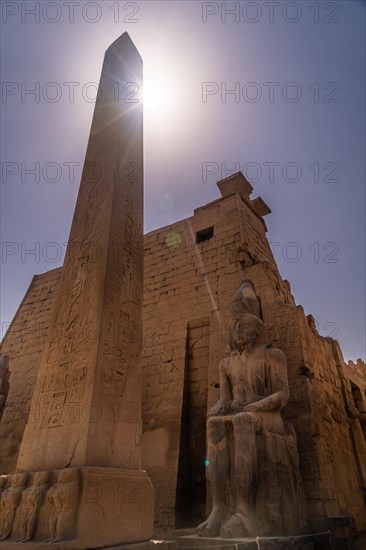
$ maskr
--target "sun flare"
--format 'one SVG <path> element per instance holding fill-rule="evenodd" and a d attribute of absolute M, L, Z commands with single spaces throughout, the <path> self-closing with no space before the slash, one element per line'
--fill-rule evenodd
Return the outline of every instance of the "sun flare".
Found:
<path fill-rule="evenodd" d="M 179 102 L 179 87 L 172 77 L 157 73 L 156 71 L 146 70 L 144 75 L 143 96 L 144 115 L 147 119 L 158 118 L 162 122 L 167 122 L 176 112 Z"/>

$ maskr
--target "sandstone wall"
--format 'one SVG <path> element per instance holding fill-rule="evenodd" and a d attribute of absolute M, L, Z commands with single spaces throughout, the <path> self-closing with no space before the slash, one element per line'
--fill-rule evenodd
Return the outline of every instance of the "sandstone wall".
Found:
<path fill-rule="evenodd" d="M 225 351 L 227 306 L 244 275 L 251 277 L 261 302 L 262 316 L 267 328 L 264 338 L 283 350 L 287 358 L 291 398 L 284 412 L 286 420 L 293 425 L 297 435 L 310 527 L 315 530 L 328 528 L 327 516 L 354 515 L 359 529 L 365 528 L 365 506 L 362 494 L 365 488 L 365 441 L 359 418 L 348 416 L 344 389 L 350 384 L 344 371 L 345 365 L 338 346 L 332 339 L 319 336 L 311 316 L 306 317 L 301 306 L 296 306 L 287 281 L 281 279 L 265 235 L 265 225 L 250 201 L 234 194 L 196 210 L 193 217 L 146 236 L 144 346 L 145 361 L 144 392 L 144 438 L 149 438 L 150 444 L 145 447 L 146 466 L 158 492 L 156 513 L 160 526 L 174 527 L 174 503 L 189 501 L 178 492 L 190 492 L 186 482 L 183 488 L 181 480 L 191 474 L 184 465 L 188 460 L 198 460 L 193 447 L 179 430 L 190 426 L 183 402 L 184 390 L 191 401 L 197 399 L 195 392 L 202 398 L 207 394 L 207 407 L 211 407 L 218 398 L 218 364 Z M 184 378 L 192 379 L 197 375 L 193 364 L 187 375 L 187 363 L 190 359 L 189 346 L 189 326 L 205 319 L 209 342 L 208 372 L 191 391 Z M 154 433 L 164 438 L 164 450 L 158 462 L 150 466 L 148 460 L 156 439 Z M 196 243 L 197 234 L 213 226 L 214 230 L 211 239 Z M 179 507 L 176 511 L 176 526 L 189 525 L 189 518 L 179 518 Z M 365 381 L 357 380 L 364 396 Z M 191 448 L 191 457 L 187 457 L 187 447 Z M 179 468 L 183 460 L 181 476 Z"/>
<path fill-rule="evenodd" d="M 55 269 L 44 274 L 34 276 L 31 283 L 5 336 L 0 349 L 0 353 L 9 355 L 10 386 L 0 426 L 0 474 L 14 473 L 20 444 L 28 417 L 41 354 L 50 323 L 55 294 L 61 273 L 61 269 Z"/>

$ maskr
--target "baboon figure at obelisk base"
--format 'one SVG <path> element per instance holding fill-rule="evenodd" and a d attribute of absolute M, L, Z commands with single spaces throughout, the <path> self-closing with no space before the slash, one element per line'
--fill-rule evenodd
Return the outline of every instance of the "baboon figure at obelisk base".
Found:
<path fill-rule="evenodd" d="M 106 51 L 81 182 L 50 331 L 41 360 L 28 421 L 24 434 L 17 464 L 17 476 L 7 476 L 2 502 L 8 502 L 9 514 L 6 531 L 0 534 L 11 548 L 26 538 L 46 548 L 56 542 L 73 550 L 149 540 L 153 533 L 154 498 L 152 485 L 146 473 L 141 470 L 141 365 L 143 258 L 143 135 L 142 106 L 139 94 L 142 84 L 142 59 L 127 33 L 123 33 Z M 24 510 L 23 529 L 11 524 L 14 510 L 21 502 Z"/>

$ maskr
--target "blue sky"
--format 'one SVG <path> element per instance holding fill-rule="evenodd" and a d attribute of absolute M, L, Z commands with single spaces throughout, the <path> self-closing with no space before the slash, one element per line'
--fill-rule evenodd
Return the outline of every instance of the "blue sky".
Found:
<path fill-rule="evenodd" d="M 28 2 L 2 2 L 2 130 L 1 233 L 2 247 L 1 282 L 2 333 L 11 320 L 33 276 L 61 265 L 70 227 L 94 106 L 95 85 L 99 78 L 105 49 L 126 30 L 144 58 L 145 84 L 149 91 L 145 114 L 145 232 L 190 216 L 195 208 L 219 197 L 216 181 L 240 168 L 252 182 L 255 196 L 260 194 L 273 210 L 266 219 L 268 234 L 282 276 L 290 281 L 295 300 L 316 318 L 320 333 L 339 339 L 346 359 L 365 358 L 365 3 L 360 1 L 314 2 L 197 2 L 120 2 L 105 0 L 97 2 Z"/>

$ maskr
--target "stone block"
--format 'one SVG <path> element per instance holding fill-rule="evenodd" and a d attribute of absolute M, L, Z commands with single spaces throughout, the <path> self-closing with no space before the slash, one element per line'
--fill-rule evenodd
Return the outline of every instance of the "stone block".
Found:
<path fill-rule="evenodd" d="M 21 493 L 38 494 L 37 522 L 30 540 L 25 546 L 30 550 L 40 549 L 47 550 L 76 550 L 93 549 L 125 543 L 131 543 L 150 540 L 153 534 L 154 510 L 154 492 L 153 487 L 145 471 L 96 467 L 82 467 L 44 472 L 48 478 L 47 487 L 41 492 L 35 481 L 36 473 L 18 475 L 19 480 L 23 475 L 24 486 L 18 486 Z M 32 513 L 29 499 L 19 497 L 10 537 L 0 544 L 1 548 L 9 550 L 24 547 L 24 543 L 15 541 L 24 538 L 26 526 Z M 7 485 L 14 496 L 17 487 L 10 485 L 16 476 L 7 476 Z"/>
<path fill-rule="evenodd" d="M 190 548 L 194 549 L 199 548 L 213 549 L 214 548 L 223 548 L 226 550 L 258 550 L 258 546 L 255 538 L 224 539 L 220 537 L 213 537 L 209 538 L 203 537 L 199 537 L 196 535 L 187 535 L 179 538 L 179 550 Z"/>
<path fill-rule="evenodd" d="M 251 204 L 259 215 L 263 217 L 271 213 L 271 209 L 269 207 L 261 197 L 258 197 L 251 201 Z"/>
<path fill-rule="evenodd" d="M 222 197 L 226 197 L 236 192 L 240 193 L 244 198 L 248 198 L 253 191 L 253 187 L 240 171 L 234 174 L 217 182 L 217 184 L 220 190 Z"/>
<path fill-rule="evenodd" d="M 333 550 L 332 542 L 328 532 L 290 537 L 263 537 L 224 539 L 220 537 L 205 538 L 192 535 L 179 537 L 179 549 L 191 548 L 193 549 L 202 548 L 213 549 L 217 547 L 227 550 L 321 550 Z"/>
<path fill-rule="evenodd" d="M 340 550 L 353 549 L 357 531 L 354 518 L 349 516 L 341 516 L 337 517 L 328 517 L 329 525 L 329 529 L 331 533 L 333 544 L 334 550 Z"/>

